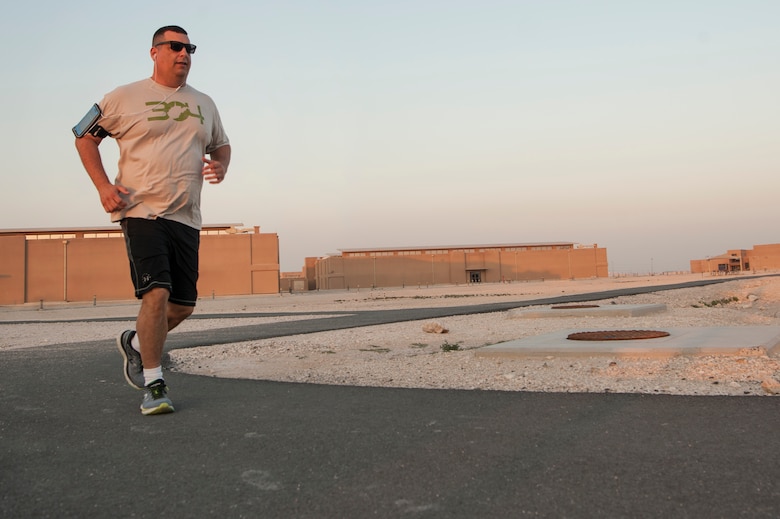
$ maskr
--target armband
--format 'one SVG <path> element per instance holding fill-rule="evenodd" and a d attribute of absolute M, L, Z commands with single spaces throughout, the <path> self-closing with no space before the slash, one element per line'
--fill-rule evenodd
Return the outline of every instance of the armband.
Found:
<path fill-rule="evenodd" d="M 96 124 L 92 129 L 90 129 L 89 133 L 94 136 L 102 139 L 106 137 L 110 136 L 110 133 L 100 126 Z"/>

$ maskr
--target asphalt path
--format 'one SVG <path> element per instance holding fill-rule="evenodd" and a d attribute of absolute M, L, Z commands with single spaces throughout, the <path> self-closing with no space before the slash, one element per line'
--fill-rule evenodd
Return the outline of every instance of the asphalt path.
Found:
<path fill-rule="evenodd" d="M 176 373 L 166 374 L 177 413 L 144 418 L 137 409 L 142 395 L 125 384 L 114 341 L 95 341 L 0 352 L 0 517 L 219 517 L 337 518 L 394 517 L 780 517 L 780 400 L 770 397 L 696 397 L 663 395 L 581 394 L 370 388 L 220 379 Z M 179 334 L 169 348 L 221 343 L 322 330 L 502 310 L 530 305 L 599 300 L 635 292 L 655 292 L 684 286 L 670 285 L 511 303 L 384 312 L 355 312 L 330 318 Z"/>

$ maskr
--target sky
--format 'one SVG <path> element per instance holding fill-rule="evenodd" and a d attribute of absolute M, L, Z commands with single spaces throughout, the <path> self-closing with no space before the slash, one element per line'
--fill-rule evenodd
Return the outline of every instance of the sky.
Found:
<path fill-rule="evenodd" d="M 174 24 L 184 27 L 197 48 L 187 83 L 215 99 L 234 153 L 225 183 L 203 186 L 204 224 L 238 223 L 279 235 L 281 271 L 300 271 L 305 259 L 351 248 L 468 245 L 565 241 L 606 247 L 610 274 L 655 273 L 689 270 L 691 260 L 779 241 L 780 149 L 780 2 L 773 0 L 523 1 L 472 0 L 190 1 L 184 3 L 57 1 L 10 2 L 0 20 L 2 71 L 0 137 L 5 144 L 0 195 L 0 229 L 100 226 L 111 225 L 74 148 L 71 128 L 108 90 L 152 75 L 151 36 L 158 27 Z M 100 147 L 110 178 L 116 174 L 117 145 L 108 138 Z"/>

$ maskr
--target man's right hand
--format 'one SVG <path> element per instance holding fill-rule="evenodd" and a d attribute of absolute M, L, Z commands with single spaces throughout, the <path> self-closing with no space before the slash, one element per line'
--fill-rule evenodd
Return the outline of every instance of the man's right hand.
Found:
<path fill-rule="evenodd" d="M 120 195 L 128 195 L 129 191 L 124 186 L 107 183 L 98 188 L 101 202 L 105 211 L 109 213 L 120 210 L 126 207 L 127 203 L 125 199 Z"/>
<path fill-rule="evenodd" d="M 104 168 L 99 150 L 99 146 L 103 139 L 90 134 L 86 134 L 81 138 L 75 138 L 75 145 L 84 166 L 93 183 L 97 189 L 99 193 L 101 203 L 105 211 L 109 213 L 123 209 L 127 206 L 127 202 L 122 195 L 129 195 L 129 191 L 124 186 L 112 184 L 108 178 Z"/>

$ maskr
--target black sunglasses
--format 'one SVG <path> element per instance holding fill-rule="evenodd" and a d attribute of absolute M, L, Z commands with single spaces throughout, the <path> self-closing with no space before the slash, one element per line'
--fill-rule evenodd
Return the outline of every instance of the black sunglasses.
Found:
<path fill-rule="evenodd" d="M 195 53 L 196 45 L 181 42 L 177 41 L 164 41 L 156 44 L 155 43 L 155 47 L 161 45 L 168 44 L 173 52 L 179 52 L 183 49 L 186 49 L 187 53 L 191 54 Z"/>

